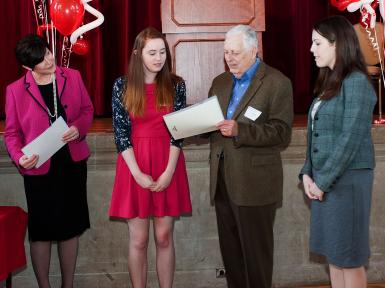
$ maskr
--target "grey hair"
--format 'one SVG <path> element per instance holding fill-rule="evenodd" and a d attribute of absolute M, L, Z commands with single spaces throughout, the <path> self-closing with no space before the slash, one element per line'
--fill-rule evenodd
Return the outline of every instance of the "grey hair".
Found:
<path fill-rule="evenodd" d="M 250 49 L 254 47 L 258 49 L 258 41 L 256 32 L 250 26 L 246 25 L 237 25 L 232 28 L 227 32 L 225 36 L 226 38 L 240 34 L 243 36 L 243 40 L 244 46 L 246 49 Z"/>

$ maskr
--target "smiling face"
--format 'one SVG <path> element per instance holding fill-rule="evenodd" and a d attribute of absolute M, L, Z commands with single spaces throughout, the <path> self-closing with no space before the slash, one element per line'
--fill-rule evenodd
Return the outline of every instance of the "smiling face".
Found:
<path fill-rule="evenodd" d="M 316 65 L 320 68 L 324 67 L 328 67 L 333 70 L 336 60 L 336 48 L 335 43 L 331 43 L 324 37 L 317 32 L 318 31 L 313 30 L 312 35 L 312 45 L 310 50 L 313 54 L 315 58 Z"/>
<path fill-rule="evenodd" d="M 225 60 L 228 66 L 231 73 L 237 78 L 241 78 L 244 73 L 255 63 L 257 52 L 257 47 L 245 47 L 243 38 L 243 34 L 235 34 L 227 37 L 224 43 L 224 54 Z"/>
<path fill-rule="evenodd" d="M 54 73 L 56 69 L 55 59 L 54 59 L 53 55 L 49 49 L 46 49 L 45 55 L 43 61 L 34 66 L 33 71 L 35 73 L 41 76 L 50 75 Z"/>
<path fill-rule="evenodd" d="M 164 41 L 160 37 L 155 39 L 148 39 L 142 51 L 142 57 L 144 69 L 145 77 L 155 78 L 156 74 L 161 71 L 165 63 L 166 59 L 166 50 Z"/>

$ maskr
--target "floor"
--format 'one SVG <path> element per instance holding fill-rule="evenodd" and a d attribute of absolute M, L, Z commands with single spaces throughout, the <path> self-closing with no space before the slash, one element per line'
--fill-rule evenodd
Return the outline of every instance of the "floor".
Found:
<path fill-rule="evenodd" d="M 368 288 L 385 288 L 385 284 L 377 283 L 379 284 L 370 284 L 369 283 Z M 298 287 L 301 288 L 329 288 L 332 286 L 327 285 L 325 286 L 308 286 Z"/>

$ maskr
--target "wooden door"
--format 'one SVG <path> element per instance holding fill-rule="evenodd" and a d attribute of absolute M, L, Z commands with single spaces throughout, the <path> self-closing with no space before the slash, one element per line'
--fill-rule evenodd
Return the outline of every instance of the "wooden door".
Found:
<path fill-rule="evenodd" d="M 162 0 L 161 6 L 162 16 L 162 31 L 166 36 L 169 43 L 173 59 L 174 68 L 175 72 L 186 80 L 187 90 L 187 104 L 193 104 L 207 98 L 208 91 L 211 85 L 212 79 L 219 74 L 225 71 L 226 67 L 223 56 L 223 42 L 225 33 L 232 27 L 239 24 L 244 24 L 252 26 L 258 32 L 259 48 L 259 54 L 262 55 L 262 38 L 261 34 L 265 29 L 265 21 L 264 0 Z"/>

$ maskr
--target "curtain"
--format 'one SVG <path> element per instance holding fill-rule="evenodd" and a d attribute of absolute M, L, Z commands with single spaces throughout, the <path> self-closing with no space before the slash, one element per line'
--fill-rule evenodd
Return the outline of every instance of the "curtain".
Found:
<path fill-rule="evenodd" d="M 126 72 L 128 60 L 135 37 L 141 30 L 150 25 L 161 31 L 160 10 L 160 0 L 94 0 L 88 3 L 102 13 L 106 19 L 103 24 L 97 28 L 85 33 L 84 38 L 90 43 L 90 51 L 85 55 L 81 56 L 74 53 L 71 54 L 69 67 L 80 71 L 95 108 L 95 116 L 108 116 L 111 112 L 111 88 L 114 80 Z M 17 62 L 14 55 L 14 49 L 18 40 L 28 34 L 36 32 L 36 23 L 32 0 L 7 0 L 1 1 L 0 18 L 0 34 L 2 38 L 0 46 L 0 62 L 3 66 L 0 70 L 0 118 L 4 118 L 5 90 L 7 85 L 23 76 L 25 71 Z M 85 14 L 84 23 L 89 23 L 95 19 L 86 10 Z"/>
<path fill-rule="evenodd" d="M 101 26 L 86 33 L 85 38 L 90 42 L 90 50 L 87 55 L 81 56 L 71 53 L 70 67 L 80 70 L 84 81 L 93 101 L 96 116 L 109 116 L 111 112 L 110 104 L 111 100 L 111 88 L 114 80 L 125 73 L 135 36 L 143 29 L 149 25 L 161 30 L 160 7 L 161 0 L 94 0 L 89 3 L 105 15 L 105 21 Z M 294 93 L 294 107 L 295 113 L 306 113 L 312 99 L 312 89 L 317 72 L 312 55 L 310 51 L 312 26 L 318 20 L 332 14 L 342 14 L 350 19 L 355 24 L 359 18 L 359 12 L 351 13 L 338 11 L 329 4 L 329 0 L 265 0 L 266 31 L 263 35 L 263 55 L 266 63 L 280 70 L 292 80 Z M 25 72 L 16 61 L 14 55 L 14 48 L 18 40 L 27 34 L 36 31 L 35 15 L 33 11 L 32 0 L 7 0 L 1 1 L 0 18 L 0 33 L 2 40 L 0 47 L 0 62 L 3 66 L 0 70 L 0 118 L 4 118 L 5 89 L 7 85 L 22 76 Z M 86 12 L 84 22 L 87 23 L 93 20 L 93 16 Z"/>
<path fill-rule="evenodd" d="M 265 0 L 266 31 L 263 35 L 263 49 L 264 61 L 279 70 L 291 79 L 293 85 L 294 99 L 294 113 L 301 114 L 307 113 L 309 107 L 313 99 L 313 89 L 318 70 L 315 65 L 313 56 L 310 52 L 312 28 L 315 22 L 330 15 L 342 15 L 346 17 L 353 23 L 359 22 L 359 12 L 353 13 L 339 11 L 330 5 L 328 0 L 312 0 L 308 1 L 298 0 Z"/>

